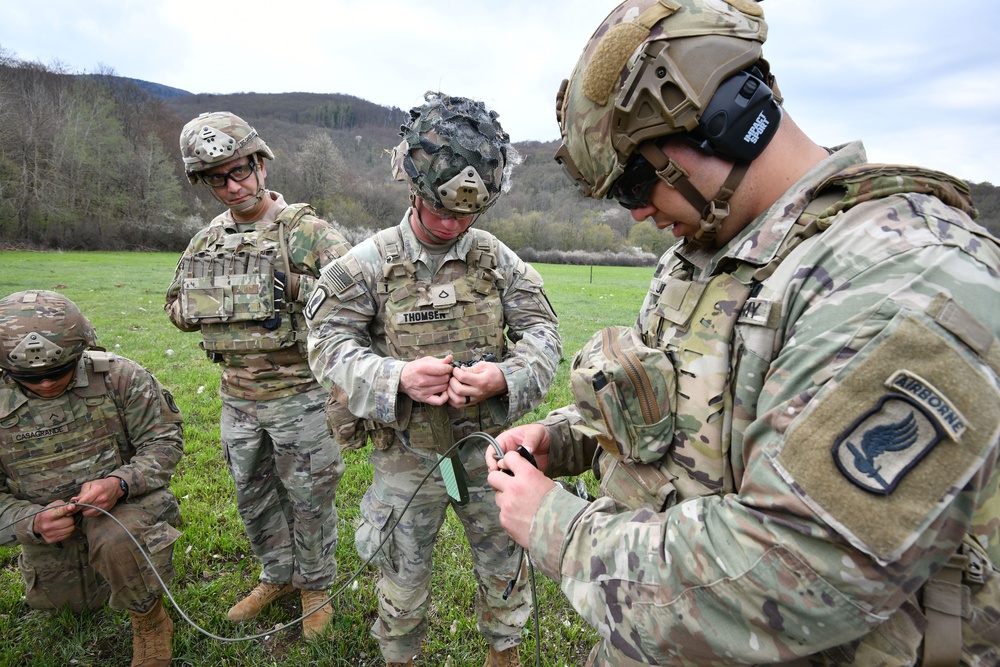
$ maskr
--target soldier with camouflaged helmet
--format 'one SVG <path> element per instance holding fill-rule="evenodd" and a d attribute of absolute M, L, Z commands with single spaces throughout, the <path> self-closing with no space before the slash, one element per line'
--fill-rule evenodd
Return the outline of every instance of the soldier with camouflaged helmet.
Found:
<path fill-rule="evenodd" d="M 589 198 L 609 197 L 678 238 L 659 262 L 635 326 L 602 329 L 574 358 L 570 380 L 576 403 L 498 437 L 506 454 L 501 464 L 486 457 L 503 525 L 602 636 L 588 665 L 996 665 L 1000 659 L 1000 527 L 997 460 L 1000 434 L 1000 242 L 978 225 L 965 182 L 917 167 L 868 164 L 860 141 L 826 149 L 811 141 L 785 112 L 761 47 L 768 31 L 760 5 L 750 0 L 626 0 L 600 24 L 556 100 L 563 143 L 555 155 Z M 592 503 L 560 490 L 550 478 L 592 467 L 599 474 L 602 497 Z M 534 454 L 538 471 L 513 452 L 520 445 Z"/>
<path fill-rule="evenodd" d="M 213 112 L 200 115 L 185 125 L 179 138 L 186 174 L 193 185 L 201 182 L 227 209 L 193 237 L 177 266 L 175 277 L 167 293 L 165 309 L 172 323 L 183 331 L 199 331 L 209 358 L 223 365 L 220 394 L 222 400 L 221 435 L 223 454 L 236 484 L 237 503 L 253 552 L 261 563 L 260 584 L 229 610 L 228 617 L 235 622 L 250 620 L 275 599 L 299 591 L 304 613 L 316 611 L 303 620 L 303 637 L 313 639 L 328 625 L 332 615 L 327 593 L 336 576 L 337 515 L 334 496 L 344 469 L 340 450 L 328 431 L 325 407 L 327 392 L 313 379 L 305 355 L 306 326 L 302 317 L 303 305 L 321 268 L 351 247 L 333 225 L 316 217 L 308 204 L 287 204 L 279 193 L 265 189 L 266 159 L 275 159 L 271 150 L 247 122 L 230 112 Z"/>
<path fill-rule="evenodd" d="M 163 588 L 128 535 L 138 539 L 165 583 L 173 579 L 173 545 L 178 537 L 179 507 L 167 485 L 183 453 L 182 417 L 171 395 L 149 372 L 134 362 L 98 348 L 95 328 L 72 301 L 52 291 L 28 290 L 0 298 L 0 544 L 22 546 L 18 565 L 25 584 L 25 603 L 35 609 L 81 611 L 109 606 L 129 612 L 133 630 L 133 667 L 167 667 L 171 664 L 173 624 L 162 603 Z M 99 510 L 104 510 L 124 525 L 124 529 Z"/>
<path fill-rule="evenodd" d="M 477 628 L 489 643 L 486 667 L 520 666 L 518 647 L 530 607 L 518 552 L 500 525 L 480 452 L 487 442 L 471 438 L 454 451 L 452 445 L 475 431 L 494 434 L 540 403 L 552 381 L 562 352 L 556 317 L 547 300 L 540 275 L 492 235 L 472 227 L 476 217 L 489 208 L 507 188 L 516 153 L 492 110 L 476 100 L 427 92 L 424 105 L 413 108 L 391 160 L 394 176 L 409 183 L 412 202 L 398 227 L 383 230 L 326 267 L 307 307 L 310 364 L 319 380 L 339 393 L 372 442 L 373 480 L 361 503 L 362 523 L 354 536 L 359 555 L 379 567 L 379 618 L 371 630 L 388 665 L 411 665 L 427 629 L 433 546 L 450 505 L 463 524 L 472 552 L 476 581 Z M 508 598 L 503 594 L 512 580 L 517 580 Z"/>

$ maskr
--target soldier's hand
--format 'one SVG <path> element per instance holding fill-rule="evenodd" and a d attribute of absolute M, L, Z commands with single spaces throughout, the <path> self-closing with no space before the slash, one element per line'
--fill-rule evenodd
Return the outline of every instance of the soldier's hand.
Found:
<path fill-rule="evenodd" d="M 112 509 L 123 494 L 118 479 L 114 476 L 86 482 L 82 485 L 80 493 L 72 499 L 72 501 L 95 506 L 107 511 Z M 84 516 L 91 517 L 102 514 L 98 509 L 89 508 L 80 508 Z"/>
<path fill-rule="evenodd" d="M 399 390 L 417 402 L 438 406 L 444 405 L 448 400 L 447 392 L 453 369 L 451 365 L 452 355 L 448 355 L 443 359 L 431 357 L 424 357 L 407 363 L 403 368 L 399 383 Z"/>
<path fill-rule="evenodd" d="M 47 507 L 51 508 L 38 514 L 34 517 L 33 526 L 34 532 L 49 544 L 54 544 L 69 538 L 74 532 L 76 528 L 74 515 L 79 508 L 71 504 L 66 504 L 61 499 L 50 503 Z"/>
<path fill-rule="evenodd" d="M 515 451 L 518 447 L 522 446 L 532 453 L 539 471 L 544 472 L 547 468 L 550 441 L 548 432 L 542 425 L 530 423 L 504 431 L 495 438 L 504 453 Z M 496 451 L 491 445 L 485 452 L 486 462 L 490 472 L 500 470 L 501 466 L 495 458 Z"/>
<path fill-rule="evenodd" d="M 454 407 L 462 407 L 466 405 L 474 404 L 486 399 L 507 392 L 507 385 L 506 378 L 499 366 L 495 363 L 483 361 L 468 367 L 455 367 L 452 372 L 452 377 L 448 389 L 448 402 Z"/>
<path fill-rule="evenodd" d="M 525 547 L 529 547 L 531 525 L 544 496 L 556 485 L 554 481 L 546 477 L 527 460 L 515 452 L 508 451 L 503 460 L 504 466 L 514 474 L 509 475 L 497 470 L 489 472 L 488 481 L 495 491 L 495 501 L 500 510 L 500 523 L 515 542 Z"/>

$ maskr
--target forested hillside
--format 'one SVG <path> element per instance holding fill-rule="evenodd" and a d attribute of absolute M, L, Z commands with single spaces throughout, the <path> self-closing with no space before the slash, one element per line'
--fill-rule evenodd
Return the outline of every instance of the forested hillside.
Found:
<path fill-rule="evenodd" d="M 0 47 L 0 241 L 5 247 L 182 250 L 192 234 L 222 209 L 203 186 L 192 187 L 184 175 L 178 151 L 178 135 L 185 122 L 205 111 L 230 110 L 249 121 L 274 151 L 277 159 L 268 165 L 268 187 L 282 192 L 287 200 L 312 202 L 321 216 L 334 221 L 354 243 L 399 220 L 408 201 L 405 185 L 391 179 L 387 154 L 399 140 L 398 129 L 407 116 L 405 109 L 387 108 L 350 95 L 313 93 L 206 95 L 119 77 L 112 70 L 79 76 L 37 63 L 24 63 Z M 582 198 L 552 159 L 557 143 L 515 142 L 523 161 L 514 172 L 513 189 L 478 222 L 531 261 L 595 264 L 648 264 L 670 244 L 672 238 L 647 222 L 636 224 L 626 211 L 612 202 L 596 202 Z M 1000 234 L 1000 193 L 992 184 L 971 184 L 983 224 Z"/>

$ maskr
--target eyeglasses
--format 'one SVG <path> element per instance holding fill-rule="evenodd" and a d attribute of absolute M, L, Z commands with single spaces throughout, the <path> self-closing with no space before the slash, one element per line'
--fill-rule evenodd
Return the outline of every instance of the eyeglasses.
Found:
<path fill-rule="evenodd" d="M 655 185 L 661 181 L 654 167 L 643 157 L 637 154 L 630 160 L 623 173 L 610 188 L 608 196 L 617 200 L 620 205 L 627 209 L 632 210 L 648 206 Z"/>
<path fill-rule="evenodd" d="M 36 373 L 17 371 L 6 369 L 6 373 L 19 382 L 31 384 L 36 384 L 46 380 L 51 380 L 60 379 L 64 377 L 75 370 L 78 360 L 73 360 L 67 363 L 49 370 Z"/>
<path fill-rule="evenodd" d="M 229 179 L 238 183 L 247 179 L 255 171 L 256 161 L 252 160 L 244 164 L 239 165 L 224 173 L 201 174 L 202 181 L 207 185 L 214 188 L 224 187 Z"/>

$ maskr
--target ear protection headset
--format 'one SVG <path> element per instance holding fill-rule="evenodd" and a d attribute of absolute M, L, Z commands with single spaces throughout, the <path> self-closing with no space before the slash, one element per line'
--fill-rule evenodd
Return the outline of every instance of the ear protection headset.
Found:
<path fill-rule="evenodd" d="M 697 127 L 684 136 L 703 152 L 709 155 L 716 155 L 740 162 L 750 162 L 762 152 L 775 132 L 782 118 L 782 110 L 772 90 L 764 81 L 760 71 L 754 67 L 737 73 L 721 83 L 700 117 Z"/>

